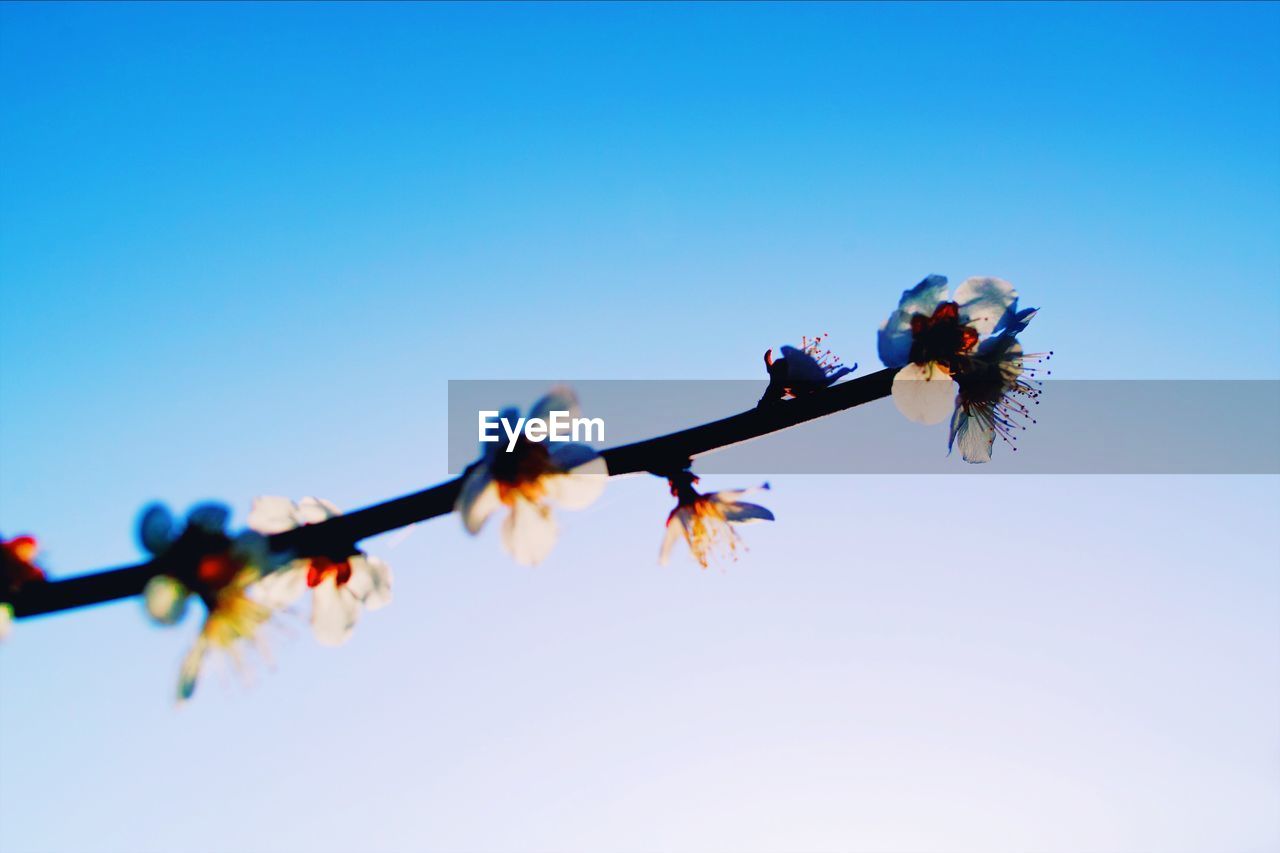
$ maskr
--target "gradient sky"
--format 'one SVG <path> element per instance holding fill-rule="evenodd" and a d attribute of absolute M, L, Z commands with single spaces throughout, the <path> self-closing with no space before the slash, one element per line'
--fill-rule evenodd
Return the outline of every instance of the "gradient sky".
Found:
<path fill-rule="evenodd" d="M 904 289 L 928 273 L 1003 276 L 1044 309 L 1026 338 L 1031 349 L 1055 349 L 1055 375 L 1089 378 L 1280 378 L 1280 5 L 466 5 L 3 5 L 0 14 L 0 518 L 5 534 L 37 533 L 54 575 L 137 560 L 135 513 L 147 501 L 229 500 L 242 518 L 254 494 L 319 495 L 350 508 L 422 487 L 445 475 L 445 382 L 461 378 L 753 378 L 763 349 L 826 330 L 844 359 L 875 368 L 874 330 Z M 397 571 L 396 603 L 365 618 L 345 648 L 315 647 L 302 617 L 282 619 L 252 686 L 210 672 L 190 706 L 173 708 L 176 667 L 197 625 L 151 628 L 133 601 L 21 623 L 0 654 L 0 850 L 31 851 L 421 850 L 1270 851 L 1280 845 L 1280 497 L 1276 477 L 778 477 L 767 500 L 780 521 L 744 531 L 750 550 L 740 562 L 703 573 L 687 558 L 654 565 L 669 496 L 654 478 L 614 482 L 594 508 L 562 518 L 563 541 L 540 568 L 513 566 L 490 531 L 474 542 L 449 518 L 369 542 Z M 856 443 L 858 412 L 842 414 Z"/>

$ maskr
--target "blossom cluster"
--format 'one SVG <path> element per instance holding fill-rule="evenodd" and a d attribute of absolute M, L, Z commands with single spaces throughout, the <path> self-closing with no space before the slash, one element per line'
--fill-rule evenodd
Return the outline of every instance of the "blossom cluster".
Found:
<path fill-rule="evenodd" d="M 958 447 L 965 462 L 989 462 L 997 435 L 1015 450 L 1016 433 L 1034 421 L 1030 408 L 1038 403 L 1041 390 L 1036 366 L 1053 354 L 1025 354 L 1017 338 L 1037 313 L 1036 309 L 1019 309 L 1017 292 L 1007 280 L 976 276 L 963 281 L 948 298 L 947 278 L 933 274 L 903 293 L 898 306 L 882 324 L 878 337 L 879 356 L 886 367 L 897 368 L 891 392 L 898 409 L 912 421 L 933 425 L 950 420 L 948 450 Z"/>
<path fill-rule="evenodd" d="M 336 534 L 313 538 L 303 553 L 296 552 L 288 532 L 315 525 L 338 531 L 339 508 L 321 498 L 264 496 L 253 500 L 244 531 L 228 532 L 231 510 L 220 504 L 198 504 L 180 521 L 161 504 L 145 508 L 138 522 L 138 539 L 154 571 L 143 592 L 144 612 L 159 626 L 181 623 L 194 599 L 205 611 L 201 625 L 179 668 L 178 700 L 191 698 L 210 653 L 221 652 L 242 672 L 246 645 L 265 655 L 262 632 L 277 613 L 289 612 L 307 596 L 311 631 L 321 645 L 340 645 L 350 638 L 363 611 L 379 609 L 391 602 L 392 572 L 386 563 Z M 1017 338 L 1035 315 L 1035 309 L 1019 309 L 1017 292 L 1007 281 L 986 277 L 966 279 L 949 295 L 945 277 L 931 275 L 906 292 L 880 328 L 877 341 L 880 359 L 895 372 L 891 393 L 897 408 L 913 422 L 950 424 L 948 443 L 967 462 L 988 462 L 997 436 L 1012 445 L 1041 394 L 1035 366 L 1051 354 L 1025 354 Z M 502 450 L 495 442 L 482 443 L 482 454 L 459 479 L 454 507 L 467 534 L 478 535 L 493 515 L 503 515 L 499 542 L 516 563 L 533 566 L 547 559 L 558 537 L 556 510 L 582 510 L 598 500 L 611 473 L 605 458 L 588 444 L 538 442 L 516 429 Z M 666 565 L 677 542 L 683 539 L 694 561 L 705 570 L 717 559 L 736 559 L 743 546 L 738 526 L 775 519 L 769 508 L 743 499 L 755 489 L 700 492 L 688 458 L 649 470 L 666 480 L 676 503 L 667 516 L 657 558 Z M 854 372 L 826 347 L 826 333 L 764 354 L 769 383 L 759 406 L 782 406 L 823 392 Z M 37 543 L 31 536 L 0 541 L 0 640 L 9 633 L 15 615 L 12 602 L 30 585 L 46 582 L 44 572 L 36 565 Z M 501 410 L 500 421 L 517 423 L 548 419 L 554 411 L 577 419 L 580 405 L 572 390 L 559 386 L 535 403 L 522 420 L 515 408 Z"/>

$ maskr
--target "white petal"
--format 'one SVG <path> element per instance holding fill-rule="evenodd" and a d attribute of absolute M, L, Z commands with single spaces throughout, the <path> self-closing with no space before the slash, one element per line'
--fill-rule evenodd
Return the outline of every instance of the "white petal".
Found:
<path fill-rule="evenodd" d="M 283 567 L 262 577 L 254 586 L 257 599 L 266 606 L 274 610 L 288 607 L 297 601 L 307 589 L 308 560 L 296 560 Z"/>
<path fill-rule="evenodd" d="M 298 513 L 298 507 L 288 498 L 277 496 L 260 496 L 253 500 L 247 523 L 249 528 L 265 535 L 269 535 L 296 528 L 301 522 Z"/>
<path fill-rule="evenodd" d="M 501 504 L 499 497 L 497 484 L 491 479 L 491 472 L 487 464 L 480 463 L 467 476 L 462 485 L 455 506 L 467 531 L 473 535 L 479 532 L 488 518 Z"/>
<path fill-rule="evenodd" d="M 578 400 L 573 390 L 567 386 L 556 386 L 546 395 L 537 401 L 531 408 L 528 415 L 530 419 L 535 418 L 548 419 L 551 411 L 568 411 L 570 417 L 577 417 L 580 413 Z"/>
<path fill-rule="evenodd" d="M 373 610 L 389 604 L 391 600 L 392 573 L 388 565 L 379 558 L 364 554 L 350 557 L 351 576 L 346 586 L 367 609 Z"/>
<path fill-rule="evenodd" d="M 963 323 L 974 328 L 982 336 L 990 335 L 1004 317 L 1007 310 L 1017 300 L 1017 292 L 1010 283 L 1001 279 L 989 277 L 975 277 L 964 280 L 956 289 L 954 300 L 959 304 L 960 316 Z"/>
<path fill-rule="evenodd" d="M 896 406 L 910 421 L 926 424 L 937 424 L 946 421 L 953 411 L 955 395 L 954 384 L 946 370 L 931 362 L 923 366 L 909 364 L 897 372 L 892 385 L 892 395 Z"/>
<path fill-rule="evenodd" d="M 608 471 L 606 461 L 593 451 L 581 445 L 566 445 L 552 452 L 552 459 L 558 466 L 572 448 L 588 451 L 589 457 L 577 452 L 574 456 L 587 460 L 575 465 L 562 474 L 551 474 L 544 477 L 543 483 L 547 490 L 548 497 L 567 509 L 581 509 L 593 503 L 601 494 L 608 479 Z"/>
<path fill-rule="evenodd" d="M 0 642 L 3 642 L 10 634 L 12 630 L 13 618 L 13 609 L 11 604 L 7 603 L 0 603 Z"/>
<path fill-rule="evenodd" d="M 320 644 L 333 646 L 340 645 L 349 638 L 359 616 L 360 604 L 355 595 L 343 587 L 338 587 L 332 575 L 328 575 L 313 591 L 312 606 L 312 627 L 314 636 Z"/>
<path fill-rule="evenodd" d="M 878 336 L 878 349 L 881 360 L 886 366 L 894 367 L 906 364 L 909 358 L 912 339 L 910 328 L 911 317 L 915 314 L 932 315 L 940 303 L 946 299 L 947 278 L 939 275 L 930 275 L 911 289 L 903 292 L 898 307 L 881 325 Z"/>
<path fill-rule="evenodd" d="M 151 578 L 145 586 L 143 599 L 145 609 L 150 618 L 161 625 L 173 625 L 179 623 L 185 614 L 190 593 L 186 586 L 172 577 L 159 575 Z"/>
<path fill-rule="evenodd" d="M 549 507 L 532 503 L 522 497 L 517 497 L 512 504 L 510 513 L 504 522 L 502 530 L 502 540 L 504 547 L 517 562 L 524 565 L 535 565 L 543 560 L 550 552 L 556 540 L 557 528 Z"/>
<path fill-rule="evenodd" d="M 340 515 L 341 511 L 331 502 L 313 497 L 304 497 L 298 504 L 297 515 L 302 524 L 312 524 L 319 523 L 333 517 Z"/>
<path fill-rule="evenodd" d="M 948 448 L 959 447 L 963 461 L 974 463 L 990 462 L 995 436 L 994 425 L 984 416 L 976 412 L 967 414 L 962 406 L 957 406 L 951 423 Z"/>
<path fill-rule="evenodd" d="M 659 563 L 664 566 L 668 564 L 671 550 L 674 544 L 683 534 L 682 525 L 678 523 L 676 519 L 669 518 L 666 525 L 664 538 L 660 548 Z"/>

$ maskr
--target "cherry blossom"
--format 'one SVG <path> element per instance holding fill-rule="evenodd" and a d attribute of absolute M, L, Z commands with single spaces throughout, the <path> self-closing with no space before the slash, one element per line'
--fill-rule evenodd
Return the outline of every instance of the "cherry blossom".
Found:
<path fill-rule="evenodd" d="M 665 536 L 660 549 L 659 563 L 666 565 L 674 544 L 682 535 L 695 559 L 704 570 L 716 556 L 725 556 L 735 560 L 741 541 L 734 526 L 764 520 L 774 520 L 773 512 L 762 506 L 744 501 L 742 497 L 756 490 L 752 489 L 722 491 L 703 494 L 692 487 L 699 479 L 687 471 L 669 479 L 672 493 L 677 497 L 677 504 L 667 518 Z M 769 489 L 767 482 L 758 488 Z"/>
<path fill-rule="evenodd" d="M 484 454 L 465 475 L 456 504 L 464 526 L 470 534 L 477 534 L 492 514 L 504 507 L 509 511 L 500 533 L 503 547 L 520 564 L 535 565 L 545 559 L 554 545 L 559 532 L 551 508 L 581 509 L 593 503 L 601 493 L 608 475 L 607 465 L 595 450 L 583 444 L 535 442 L 522 435 L 509 453 L 494 443 L 484 445 Z M 567 411 L 575 418 L 579 411 L 577 399 L 571 390 L 561 387 L 554 390 L 534 404 L 527 417 L 548 419 L 552 411 Z M 519 415 L 513 408 L 502 412 L 500 416 L 514 422 Z"/>
<path fill-rule="evenodd" d="M 340 645 L 350 637 L 362 608 L 373 610 L 390 603 L 392 578 L 390 568 L 379 558 L 357 551 L 344 556 L 316 556 L 294 559 L 262 578 L 257 585 L 258 597 L 276 610 L 291 605 L 308 590 L 312 592 L 311 623 L 315 638 L 324 645 Z M 257 532 L 268 535 L 327 520 L 341 513 L 331 502 L 308 496 L 296 503 L 284 497 L 267 496 L 255 499 L 248 520 L 249 527 Z"/>

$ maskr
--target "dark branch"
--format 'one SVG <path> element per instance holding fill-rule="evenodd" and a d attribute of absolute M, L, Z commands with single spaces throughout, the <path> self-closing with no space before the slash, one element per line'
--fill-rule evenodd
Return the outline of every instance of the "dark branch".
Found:
<path fill-rule="evenodd" d="M 664 475 L 683 468 L 692 458 L 888 396 L 895 370 L 885 369 L 794 400 L 765 405 L 723 419 L 655 438 L 601 451 L 611 476 L 648 472 Z M 452 512 L 462 483 L 462 476 L 433 487 L 268 538 L 273 551 L 309 556 L 339 552 L 364 539 Z M 67 579 L 24 585 L 12 602 L 17 617 L 42 615 L 141 594 L 150 578 L 165 573 L 180 556 L 167 554 L 146 563 L 92 573 Z"/>

